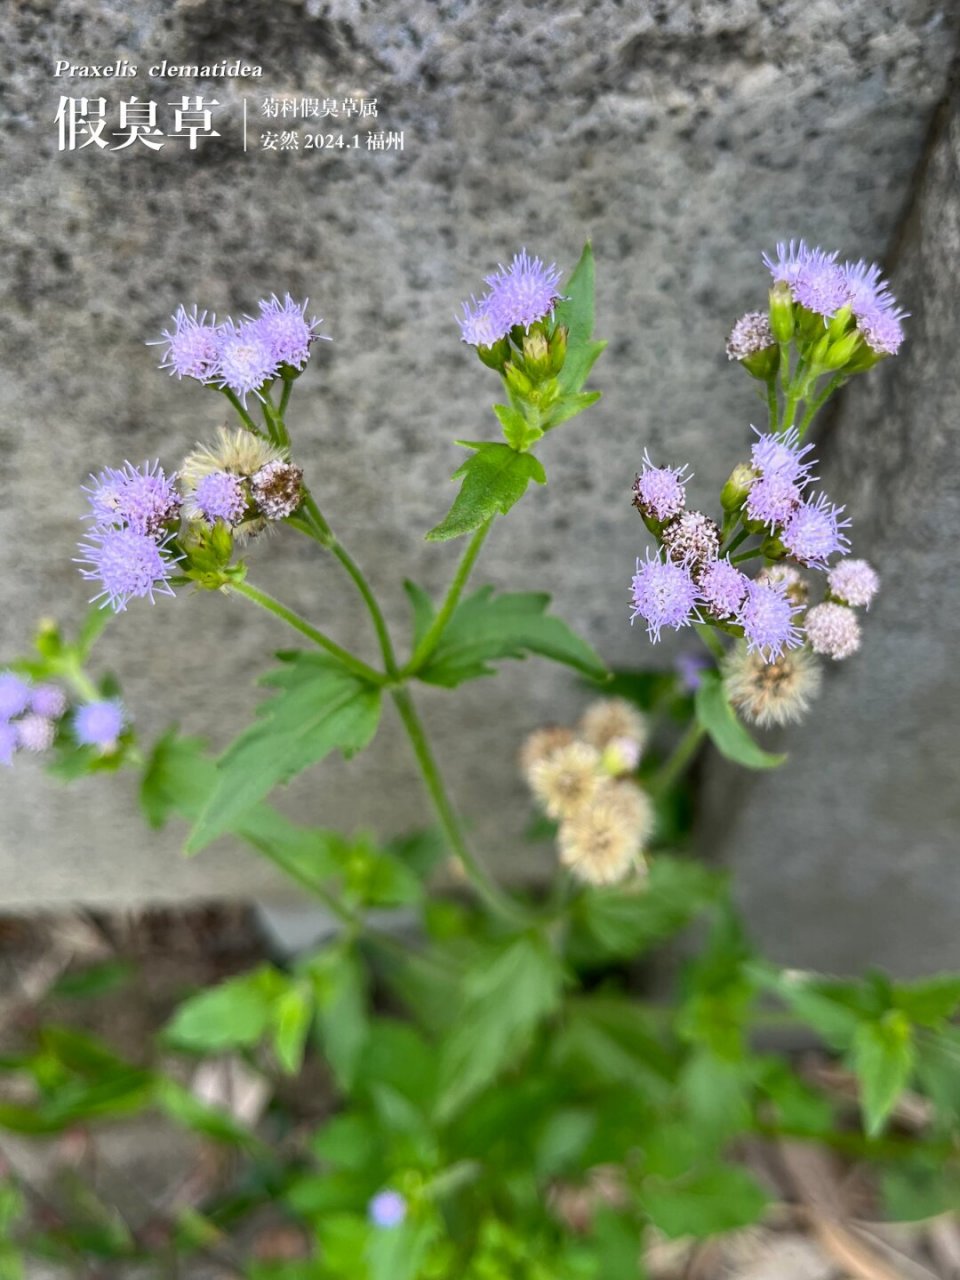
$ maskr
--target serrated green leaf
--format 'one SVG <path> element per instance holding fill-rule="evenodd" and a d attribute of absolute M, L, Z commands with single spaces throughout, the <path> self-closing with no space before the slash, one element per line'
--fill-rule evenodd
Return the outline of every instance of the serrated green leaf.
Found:
<path fill-rule="evenodd" d="M 641 1191 L 641 1202 L 654 1225 L 670 1238 L 686 1236 L 705 1237 L 752 1224 L 762 1216 L 768 1202 L 765 1192 L 744 1168 L 733 1165 L 715 1165 L 676 1181 L 647 1180 Z"/>
<path fill-rule="evenodd" d="M 197 737 L 181 737 L 174 725 L 155 743 L 144 768 L 140 789 L 140 802 L 148 823 L 154 829 L 162 828 L 173 813 L 192 820 L 197 818 L 209 798 L 217 778 L 215 762 L 205 755 L 205 742 Z"/>
<path fill-rule="evenodd" d="M 348 755 L 363 748 L 375 733 L 380 713 L 380 691 L 352 675 L 336 662 L 311 653 L 286 654 L 286 666 L 268 675 L 262 682 L 280 690 L 259 709 L 257 720 L 235 740 L 218 762 L 216 783 L 187 843 L 187 852 L 197 852 L 218 836 L 236 828 L 242 818 L 278 783 L 286 782 L 310 765 L 318 762 L 336 748 Z"/>
<path fill-rule="evenodd" d="M 940 974 L 916 982 L 894 984 L 891 995 L 893 1006 L 904 1012 L 911 1022 L 923 1026 L 938 1027 L 955 1015 L 960 1005 L 960 974 Z"/>
<path fill-rule="evenodd" d="M 454 474 L 453 479 L 462 478 L 461 489 L 445 519 L 426 535 L 429 541 L 442 541 L 461 536 L 478 528 L 494 515 L 506 513 L 523 495 L 532 479 L 539 484 L 546 484 L 546 474 L 542 465 L 531 453 L 520 453 L 506 444 L 495 442 L 479 442 L 469 446 L 476 450 Z"/>
<path fill-rule="evenodd" d="M 504 430 L 505 438 L 510 448 L 523 452 L 544 435 L 543 429 L 528 422 L 521 410 L 513 406 L 494 404 L 493 409 Z"/>
<path fill-rule="evenodd" d="M 716 672 L 706 671 L 701 675 L 701 683 L 695 694 L 695 707 L 698 720 L 722 755 L 733 762 L 752 769 L 763 769 L 779 767 L 788 757 L 784 754 L 775 754 L 764 751 L 757 745 L 737 718 L 726 694 L 722 680 Z"/>
<path fill-rule="evenodd" d="M 564 422 L 569 420 L 593 405 L 601 398 L 602 393 L 598 391 L 592 391 L 565 395 L 551 406 L 544 422 L 544 429 L 549 430 Z M 596 344 L 602 347 L 606 344 Z"/>
<path fill-rule="evenodd" d="M 598 655 L 561 620 L 546 614 L 550 599 L 549 595 L 533 593 L 507 593 L 494 596 L 492 587 L 485 587 L 459 603 L 427 663 L 417 673 L 419 680 L 451 688 L 467 680 L 495 673 L 490 662 L 510 658 L 520 659 L 531 653 L 568 665 L 595 679 L 603 679 L 607 671 Z"/>
<path fill-rule="evenodd" d="M 866 1131 L 871 1137 L 879 1134 L 900 1094 L 909 1081 L 914 1065 L 914 1047 L 910 1025 L 901 1013 L 890 1013 L 878 1022 L 862 1022 L 853 1036 L 851 1061 L 861 1085 L 861 1103 Z"/>

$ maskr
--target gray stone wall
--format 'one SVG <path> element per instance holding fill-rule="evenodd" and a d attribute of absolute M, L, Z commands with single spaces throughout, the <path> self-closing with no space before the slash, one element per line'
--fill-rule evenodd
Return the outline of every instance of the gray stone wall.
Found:
<path fill-rule="evenodd" d="M 15 63 L 6 92 L 0 205 L 2 413 L 3 652 L 20 650 L 37 615 L 78 616 L 87 593 L 71 562 L 81 506 L 78 487 L 92 467 L 158 456 L 170 467 L 223 419 L 220 398 L 159 374 L 144 344 L 180 301 L 240 312 L 274 289 L 310 295 L 331 335 L 298 389 L 292 419 L 298 450 L 326 512 L 383 593 L 392 623 L 405 626 L 404 573 L 440 591 L 457 552 L 422 541 L 455 493 L 447 478 L 462 456 L 452 439 L 498 434 L 487 409 L 497 385 L 460 344 L 451 313 L 487 270 L 522 245 L 572 267 L 584 237 L 592 236 L 598 261 L 598 332 L 612 341 L 594 379 L 606 394 L 599 408 L 558 431 L 541 452 L 551 480 L 493 532 L 477 582 L 551 589 L 558 609 L 616 664 L 641 664 L 658 658 L 626 623 L 627 580 L 645 539 L 627 496 L 642 449 L 693 465 L 692 499 L 706 501 L 741 450 L 756 406 L 749 380 L 726 366 L 722 342 L 730 321 L 765 294 L 759 251 L 780 236 L 803 235 L 853 254 L 882 255 L 899 220 L 956 42 L 956 11 L 937 0 L 814 0 L 570 6 L 322 2 L 233 5 L 224 0 L 115 0 L 87 3 L 22 0 L 0 18 Z M 253 858 L 223 846 L 190 863 L 179 858 L 177 833 L 145 835 L 124 777 L 62 790 L 28 767 L 1 777 L 0 899 L 19 905 L 74 898 L 99 901 L 272 891 L 275 882 Z M 137 721 L 147 735 L 172 718 L 222 744 L 251 714 L 251 680 L 286 634 L 241 602 L 185 593 L 176 601 L 130 609 L 105 638 L 101 655 L 120 674 Z M 445 698 L 421 696 L 456 793 L 484 846 L 512 868 L 527 811 L 510 762 L 525 730 L 576 713 L 581 697 L 565 673 L 529 664 Z M 60 94 L 171 98 L 196 88 L 220 100 L 224 136 L 190 152 L 58 153 L 54 116 Z M 266 92 L 338 97 L 360 92 L 379 98 L 382 126 L 406 133 L 403 154 L 242 153 L 240 104 Z M 401 830 L 427 813 L 396 727 L 388 716 L 373 750 L 356 763 L 329 765 L 290 790 L 294 811 L 322 823 Z M 370 651 L 368 626 L 346 584 L 292 536 L 253 548 L 250 573 L 339 637 Z M 195 62 L 238 56 L 265 66 L 261 82 L 54 81 L 54 59 Z"/>
<path fill-rule="evenodd" d="M 960 96 L 956 91 L 942 113 L 895 256 L 893 287 L 912 312 L 903 353 L 868 379 L 850 384 L 821 444 L 823 483 L 854 512 L 854 551 L 869 557 L 882 575 L 883 591 L 865 619 L 863 651 L 829 672 L 824 693 L 807 723 L 785 740 L 791 761 L 777 776 L 732 779 L 726 770 L 714 770 L 705 845 L 732 865 L 741 900 L 765 949 L 785 963 L 851 972 L 873 963 L 907 975 L 960 966 L 960 752 L 956 730 L 960 712 L 958 530 L 960 526 L 960 461 L 956 433 L 960 412 L 960 372 L 956 355 L 960 269 Z"/>

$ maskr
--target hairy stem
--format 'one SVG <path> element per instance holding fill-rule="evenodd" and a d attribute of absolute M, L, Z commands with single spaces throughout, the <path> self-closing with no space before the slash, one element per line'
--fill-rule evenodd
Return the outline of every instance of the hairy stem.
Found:
<path fill-rule="evenodd" d="M 713 629 L 707 623 L 695 623 L 694 627 L 706 646 L 715 658 L 722 660 L 727 654 L 722 642 Z"/>
<path fill-rule="evenodd" d="M 257 425 L 236 394 L 229 387 L 222 387 L 222 392 L 231 403 L 247 430 L 261 439 L 266 438 L 264 433 Z"/>
<path fill-rule="evenodd" d="M 441 607 L 429 628 L 416 647 L 410 660 L 404 669 L 404 676 L 416 674 L 426 663 L 434 651 L 457 604 L 484 542 L 492 526 L 494 517 L 490 517 L 473 535 L 462 557 L 452 582 Z"/>
<path fill-rule="evenodd" d="M 833 393 L 846 381 L 844 373 L 837 373 L 830 380 L 821 395 L 811 401 L 798 428 L 800 440 L 802 441 L 816 414 Z"/>

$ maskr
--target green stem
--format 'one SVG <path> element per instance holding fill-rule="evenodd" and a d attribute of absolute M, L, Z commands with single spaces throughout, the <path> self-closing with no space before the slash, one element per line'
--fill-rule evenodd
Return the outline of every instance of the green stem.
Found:
<path fill-rule="evenodd" d="M 742 528 L 736 536 L 724 546 L 720 547 L 720 555 L 728 554 L 738 548 L 750 535 L 748 529 Z"/>
<path fill-rule="evenodd" d="M 658 795 L 666 793 L 676 782 L 694 758 L 705 734 L 704 727 L 695 721 L 688 728 L 677 744 L 672 754 L 649 782 L 649 789 Z"/>
<path fill-rule="evenodd" d="M 280 418 L 284 420 L 286 411 L 292 391 L 294 379 L 289 377 L 283 377 L 283 389 L 279 406 L 277 411 Z"/>
<path fill-rule="evenodd" d="M 720 638 L 708 624 L 695 622 L 694 627 L 706 646 L 715 658 L 722 660 L 726 655 L 726 651 Z"/>
<path fill-rule="evenodd" d="M 281 619 L 335 657 L 357 676 L 374 685 L 382 686 L 387 682 L 383 675 L 339 645 L 280 602 L 246 582 L 232 582 L 229 589 L 245 597 Z"/>
<path fill-rule="evenodd" d="M 383 613 L 364 574 L 340 542 L 334 538 L 330 546 L 331 551 L 350 576 L 366 605 L 375 629 L 388 676 L 393 680 L 399 677 L 399 671 L 392 643 Z"/>
<path fill-rule="evenodd" d="M 394 688 L 391 694 L 410 740 L 427 789 L 451 848 L 480 897 L 493 912 L 512 924 L 528 924 L 528 917 L 519 904 L 501 890 L 468 847 L 459 819 L 450 801 L 418 715 L 408 690 L 404 688 Z"/>
<path fill-rule="evenodd" d="M 260 438 L 265 438 L 265 434 L 260 429 L 252 417 L 243 405 L 237 395 L 229 387 L 223 387 L 222 392 L 230 402 L 241 419 L 244 425 L 251 433 Z"/>
<path fill-rule="evenodd" d="M 731 563 L 736 564 L 763 555 L 762 548 L 758 547 L 742 553 L 731 558 Z"/>
<path fill-rule="evenodd" d="M 777 433 L 779 425 L 779 406 L 777 392 L 776 377 L 767 380 L 766 386 L 769 421 L 769 431 L 772 433 Z"/>
<path fill-rule="evenodd" d="M 798 363 L 795 373 L 786 390 L 786 399 L 784 411 L 780 426 L 783 431 L 794 425 L 794 418 L 798 402 L 805 396 L 808 371 L 803 360 Z"/>
<path fill-rule="evenodd" d="M 801 443 L 816 414 L 826 401 L 846 380 L 843 373 L 837 373 L 828 383 L 822 394 L 810 402 L 798 429 Z"/>
<path fill-rule="evenodd" d="M 920 1142 L 912 1138 L 899 1138 L 892 1135 L 869 1138 L 857 1133 L 838 1131 L 819 1131 L 813 1134 L 798 1128 L 759 1121 L 754 1121 L 752 1128 L 755 1133 L 768 1138 L 786 1138 L 826 1145 L 852 1156 L 867 1159 L 913 1158 L 922 1154 L 928 1154 L 942 1161 L 957 1153 L 956 1144 L 950 1140 L 939 1142 Z"/>
<path fill-rule="evenodd" d="M 470 541 L 462 557 L 453 580 L 441 607 L 429 628 L 416 647 L 403 672 L 405 676 L 415 675 L 422 668 L 433 653 L 457 604 L 484 542 L 492 526 L 494 517 L 490 517 L 477 530 Z"/>
<path fill-rule="evenodd" d="M 99 701 L 102 697 L 101 692 L 96 685 L 79 664 L 70 664 L 64 668 L 63 675 L 68 682 L 81 697 L 89 702 Z"/>
<path fill-rule="evenodd" d="M 269 389 L 264 387 L 263 396 L 263 404 L 264 416 L 269 428 L 271 437 L 275 444 L 283 448 L 288 448 L 290 444 L 290 437 L 282 416 L 274 405 Z"/>

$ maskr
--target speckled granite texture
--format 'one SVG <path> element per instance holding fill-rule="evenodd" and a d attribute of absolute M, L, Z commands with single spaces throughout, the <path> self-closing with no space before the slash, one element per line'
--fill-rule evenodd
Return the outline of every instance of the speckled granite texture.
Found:
<path fill-rule="evenodd" d="M 455 493 L 447 478 L 462 456 L 451 440 L 498 434 L 488 409 L 497 385 L 460 344 L 451 313 L 486 271 L 521 245 L 572 266 L 584 237 L 592 236 L 598 261 L 598 332 L 612 341 L 596 372 L 602 405 L 555 433 L 541 451 L 551 479 L 493 533 L 477 582 L 552 589 L 558 609 L 616 663 L 647 663 L 655 655 L 626 623 L 626 584 L 644 536 L 628 497 L 641 449 L 693 465 L 692 500 L 705 500 L 742 450 L 756 405 L 750 382 L 723 357 L 727 326 L 765 293 L 759 251 L 779 236 L 801 234 L 855 254 L 882 255 L 901 216 L 956 43 L 956 11 L 935 1 L 813 0 L 570 6 L 321 2 L 237 5 L 222 0 L 20 1 L 0 18 L 15 63 L 6 91 L 0 208 L 2 397 L 3 651 L 16 652 L 38 614 L 78 615 L 86 592 L 70 562 L 81 506 L 77 487 L 92 466 L 159 455 L 169 466 L 223 418 L 218 397 L 164 377 L 143 345 L 180 301 L 240 312 L 274 288 L 310 295 L 332 336 L 298 390 L 292 417 L 300 455 L 326 511 L 384 595 L 392 622 L 406 625 L 402 572 L 440 591 L 458 551 L 422 541 Z M 123 778 L 61 791 L 26 767 L 0 779 L 4 817 L 0 859 L 0 897 L 12 904 L 82 897 L 93 901 L 266 891 L 275 883 L 253 858 L 224 847 L 184 862 L 175 833 L 144 835 Z M 131 612 L 105 639 L 102 655 L 121 675 L 139 725 L 149 734 L 170 717 L 221 744 L 251 713 L 250 682 L 268 650 L 289 638 L 242 602 L 187 595 Z M 510 763 L 522 734 L 536 723 L 575 715 L 582 699 L 566 673 L 530 663 L 444 698 L 426 690 L 421 701 L 477 838 L 508 868 L 534 866 L 550 852 L 517 845 L 528 812 Z M 53 60 L 210 61 L 236 56 L 264 65 L 263 80 L 208 83 L 231 127 L 196 153 L 58 153 L 54 117 L 60 93 L 165 98 L 188 82 L 53 80 Z M 238 125 L 241 95 L 377 96 L 383 127 L 405 131 L 403 154 L 242 153 Z M 425 806 L 390 715 L 370 755 L 316 772 L 290 790 L 295 812 L 324 823 L 398 830 L 422 820 Z M 276 538 L 251 553 L 251 576 L 369 653 L 370 633 L 348 586 L 304 544 Z M 894 667 L 908 639 L 891 633 Z"/>

